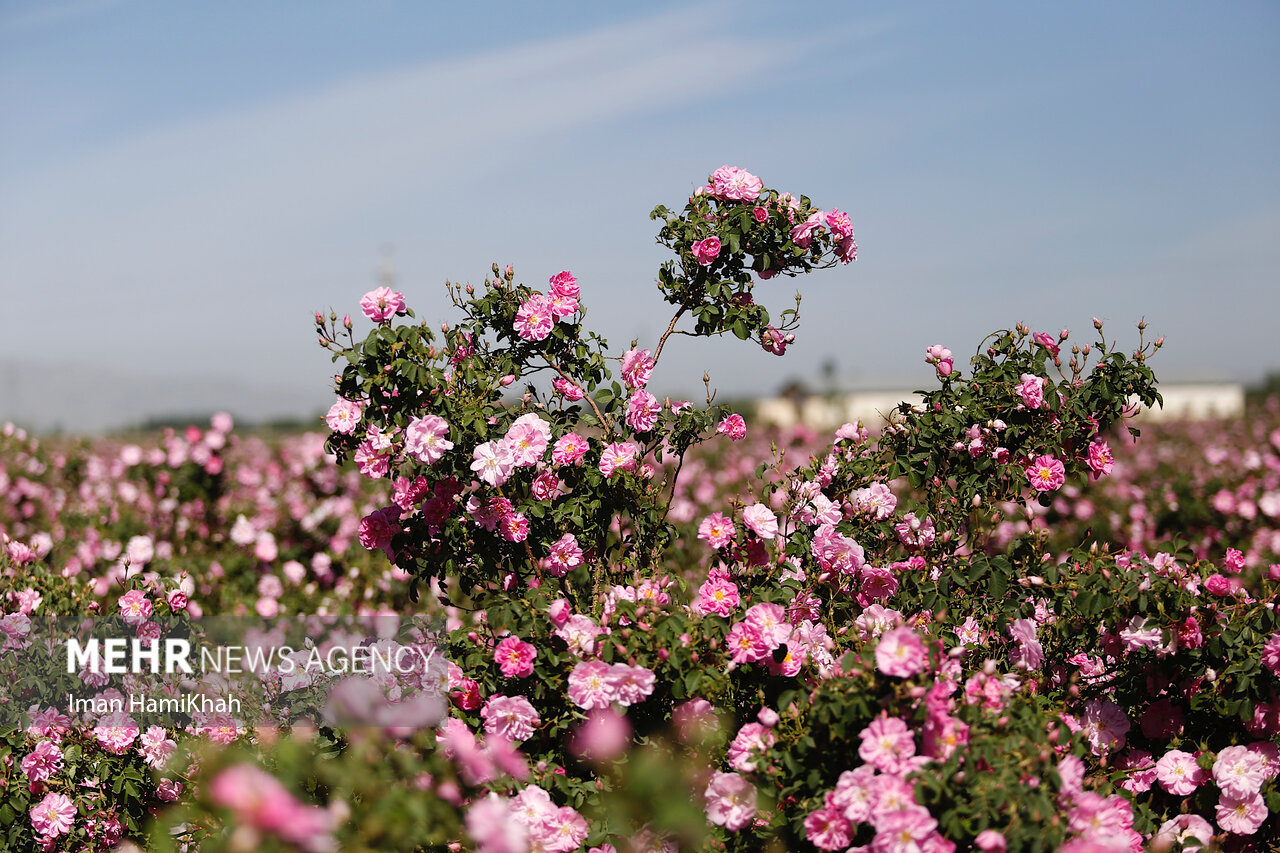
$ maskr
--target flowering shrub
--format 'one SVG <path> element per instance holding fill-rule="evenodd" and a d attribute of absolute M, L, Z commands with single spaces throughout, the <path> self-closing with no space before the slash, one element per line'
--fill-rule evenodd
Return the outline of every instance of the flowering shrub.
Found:
<path fill-rule="evenodd" d="M 5 598 L 22 614 L 90 612 L 103 597 L 135 632 L 150 621 L 171 633 L 178 613 L 236 609 L 282 638 L 300 622 L 318 644 L 337 631 L 375 643 L 413 609 L 445 623 L 447 717 L 432 727 L 369 712 L 347 727 L 295 719 L 279 726 L 199 726 L 95 737 L 88 764 L 41 732 L 12 732 L 1 822 L 14 849 L 97 844 L 94 801 L 77 792 L 87 772 L 110 774 L 133 838 L 145 809 L 159 814 L 147 841 L 154 848 L 384 850 L 455 844 L 483 851 L 638 850 L 1118 850 L 1245 845 L 1275 832 L 1280 764 L 1280 626 L 1266 510 L 1244 524 L 1190 526 L 1191 550 L 1146 522 L 1145 469 L 1124 459 L 1133 405 L 1158 404 L 1145 336 L 1130 355 L 1099 335 L 1087 345 L 1020 326 L 993 334 L 966 361 L 938 343 L 924 352 L 936 384 L 877 433 L 849 423 L 827 439 L 794 435 L 769 448 L 741 416 L 713 403 L 660 400 L 647 388 L 670 335 L 736 335 L 780 356 L 794 340 L 796 308 L 773 317 L 755 298 L 773 279 L 852 260 L 857 252 L 848 216 L 772 190 L 741 169 L 720 168 L 678 214 L 658 207 L 659 240 L 676 254 L 659 272 L 659 288 L 675 315 L 657 342 L 616 355 L 583 325 L 585 284 L 563 271 L 535 290 L 498 265 L 481 288 L 449 286 L 459 317 L 436 329 L 416 320 L 403 294 L 381 287 L 359 302 L 373 329 L 360 341 L 350 318 L 315 316 L 320 340 L 340 365 L 326 447 L 359 474 L 325 464 L 314 439 L 266 455 L 230 439 L 194 458 L 207 436 L 166 436 L 167 452 L 117 449 L 73 472 L 16 441 Z M 1240 445 L 1223 454 L 1259 454 L 1247 487 L 1219 474 L 1237 505 L 1276 490 L 1277 448 Z M 1123 541 L 1078 525 L 1082 501 L 1141 522 Z M 386 691 L 427 687 L 351 682 L 333 701 L 367 712 Z M 163 774 L 129 788 L 128 762 L 150 767 L 147 749 L 166 752 Z M 288 684 L 266 679 L 266 704 L 298 706 Z M 102 466 L 144 483 L 124 502 Z M 0 628 L 18 644 L 30 633 L 7 609 Z M 163 780 L 184 786 L 161 811 Z M 117 516 L 103 534 L 86 518 Z"/>

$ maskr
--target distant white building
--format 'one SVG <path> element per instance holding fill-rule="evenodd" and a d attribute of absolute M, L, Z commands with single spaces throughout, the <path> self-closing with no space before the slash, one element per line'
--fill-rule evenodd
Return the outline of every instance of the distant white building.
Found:
<path fill-rule="evenodd" d="M 781 397 L 763 398 L 756 401 L 756 417 L 761 422 L 787 428 L 800 423 L 819 431 L 832 430 L 847 422 L 860 422 L 870 428 L 880 428 L 903 401 L 919 406 L 922 398 L 912 390 L 875 390 L 850 392 L 833 396 Z M 1244 410 L 1244 390 L 1242 385 L 1234 383 L 1200 383 L 1196 384 L 1163 384 L 1158 387 L 1164 401 L 1163 408 L 1142 408 L 1137 417 L 1147 421 L 1195 420 L 1240 416 Z"/>
<path fill-rule="evenodd" d="M 1245 397 L 1243 385 L 1228 383 L 1201 383 L 1197 384 L 1160 384 L 1157 389 L 1163 397 L 1163 407 L 1143 408 L 1137 417 L 1149 421 L 1198 420 L 1218 418 L 1237 417 L 1243 414 Z"/>

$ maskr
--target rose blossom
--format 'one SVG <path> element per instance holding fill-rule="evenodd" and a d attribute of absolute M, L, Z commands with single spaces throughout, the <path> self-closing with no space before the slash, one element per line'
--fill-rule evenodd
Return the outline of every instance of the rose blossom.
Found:
<path fill-rule="evenodd" d="M 494 695 L 487 700 L 481 710 L 486 732 L 497 735 L 513 742 L 523 741 L 529 738 L 541 721 L 539 714 L 524 696 L 512 696 Z"/>
<path fill-rule="evenodd" d="M 453 448 L 453 443 L 448 440 L 449 426 L 445 419 L 435 414 L 412 419 L 405 431 L 405 452 L 426 464 L 434 464 L 442 458 L 445 452 Z"/>
<path fill-rule="evenodd" d="M 718 549 L 724 547 L 733 541 L 735 529 L 733 523 L 719 512 L 712 514 L 704 519 L 699 526 L 697 538 L 704 540 L 713 548 Z"/>
<path fill-rule="evenodd" d="M 68 797 L 60 793 L 50 792 L 29 812 L 32 826 L 36 833 L 46 839 L 52 839 L 69 832 L 77 814 L 76 806 Z"/>
<path fill-rule="evenodd" d="M 1102 476 L 1109 475 L 1114 470 L 1114 457 L 1106 441 L 1101 439 L 1096 439 L 1090 443 L 1088 450 L 1087 464 L 1091 471 L 1092 478 L 1096 480 Z"/>
<path fill-rule="evenodd" d="M 1031 374 L 1023 373 L 1021 377 L 1021 382 L 1016 386 L 1015 390 L 1021 398 L 1024 406 L 1029 409 L 1039 409 L 1043 404 L 1044 378 Z"/>
<path fill-rule="evenodd" d="M 1046 454 L 1038 457 L 1024 470 L 1030 484 L 1039 492 L 1054 491 L 1060 488 L 1065 482 L 1065 468 L 1062 462 L 1051 455 Z"/>
<path fill-rule="evenodd" d="M 721 241 L 716 237 L 713 236 L 708 238 L 694 242 L 691 247 L 694 256 L 700 265 L 706 266 L 711 264 L 720 253 L 721 249 Z"/>
<path fill-rule="evenodd" d="M 23 758 L 21 762 L 22 771 L 34 782 L 44 781 L 54 774 L 61 766 L 63 758 L 62 752 L 52 741 L 42 740 L 36 746 L 33 751 Z"/>
<path fill-rule="evenodd" d="M 737 773 L 716 772 L 704 791 L 705 807 L 708 821 L 713 824 L 723 826 L 732 833 L 745 828 L 753 822 L 757 806 L 757 790 L 751 782 Z"/>
<path fill-rule="evenodd" d="M 928 658 L 923 642 L 913 629 L 905 626 L 888 631 L 880 638 L 875 651 L 875 658 L 878 670 L 886 675 L 905 678 L 910 677 L 924 671 L 928 664 Z"/>
<path fill-rule="evenodd" d="M 358 427 L 362 414 L 363 409 L 359 404 L 339 397 L 329 410 L 326 416 L 326 422 L 330 429 L 341 434 L 352 434 Z"/>
<path fill-rule="evenodd" d="M 631 349 L 622 356 L 622 376 L 626 385 L 634 390 L 645 387 L 649 382 L 654 365 L 654 361 L 648 349 L 642 350 Z"/>
<path fill-rule="evenodd" d="M 540 341 L 545 339 L 550 335 L 554 325 L 554 320 L 551 301 L 547 297 L 540 294 L 533 294 L 518 309 L 514 323 L 514 328 L 522 339 L 530 341 Z"/>
<path fill-rule="evenodd" d="M 126 625 L 136 626 L 146 621 L 152 613 L 153 609 L 151 602 L 141 590 L 131 590 L 120 597 L 118 604 L 122 619 Z"/>
<path fill-rule="evenodd" d="M 744 438 L 746 434 L 746 425 L 744 420 L 740 414 L 734 413 L 721 420 L 717 427 L 717 433 L 728 436 L 732 441 L 738 441 Z"/>
<path fill-rule="evenodd" d="M 763 540 L 773 540 L 778 534 L 778 524 L 776 515 L 764 503 L 756 503 L 743 510 L 743 519 L 745 526 Z"/>
<path fill-rule="evenodd" d="M 498 643 L 494 656 L 504 677 L 511 678 L 524 678 L 533 674 L 534 668 L 534 663 L 537 653 L 536 649 L 531 645 L 514 636 L 508 636 Z"/>
<path fill-rule="evenodd" d="M 726 165 L 717 169 L 709 178 L 710 191 L 718 198 L 734 201 L 753 201 L 758 198 L 763 188 L 762 181 L 754 175 L 735 166 Z"/>
<path fill-rule="evenodd" d="M 625 418 L 626 423 L 637 433 L 646 433 L 652 431 L 656 425 L 661 411 L 661 405 L 654 396 L 644 389 L 638 389 L 632 395 L 628 402 Z"/>
<path fill-rule="evenodd" d="M 360 301 L 363 314 L 375 322 L 381 323 L 387 321 L 393 316 L 405 312 L 406 306 L 403 294 L 397 291 L 392 291 L 390 287 L 382 286 L 365 294 Z"/>

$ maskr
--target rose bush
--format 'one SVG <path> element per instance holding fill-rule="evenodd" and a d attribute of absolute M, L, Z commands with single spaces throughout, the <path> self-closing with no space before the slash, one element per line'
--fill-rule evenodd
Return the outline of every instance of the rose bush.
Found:
<path fill-rule="evenodd" d="M 727 407 L 658 399 L 647 387 L 671 334 L 734 335 L 781 356 L 794 339 L 796 308 L 773 317 L 756 299 L 772 279 L 852 260 L 857 252 L 848 215 L 769 189 L 744 170 L 722 167 L 679 213 L 658 207 L 659 240 L 677 255 L 659 270 L 659 287 L 675 314 L 657 342 L 616 355 L 582 323 L 585 285 L 563 271 L 535 290 L 498 265 L 480 288 L 449 285 L 459 316 L 435 329 L 415 319 L 404 295 L 383 287 L 360 301 L 373 330 L 358 341 L 352 320 L 316 315 L 319 339 L 340 364 L 326 447 L 356 469 L 333 467 L 312 439 L 271 450 L 220 431 L 166 436 L 164 445 L 58 458 L 13 435 L 6 453 L 7 600 L 26 617 L 109 608 L 133 629 L 153 621 L 162 636 L 215 610 L 237 611 L 274 636 L 378 638 L 412 610 L 445 622 L 447 718 L 434 728 L 371 715 L 355 726 L 330 726 L 281 680 L 264 680 L 264 703 L 300 711 L 277 726 L 195 727 L 149 734 L 167 752 L 162 776 L 146 776 L 147 746 L 96 737 L 78 764 L 47 733 L 10 732 L 2 823 L 13 847 L 106 846 L 91 815 L 111 801 L 137 839 L 147 810 L 159 817 L 146 840 L 153 848 L 404 850 L 457 843 L 476 850 L 678 849 L 1074 850 L 1244 846 L 1275 830 L 1280 651 L 1271 513 L 1188 525 L 1186 538 L 1149 520 L 1148 483 L 1196 502 L 1195 469 L 1156 469 L 1125 456 L 1133 406 L 1158 403 L 1144 331 L 1131 355 L 1101 336 L 1086 345 L 1020 326 L 989 336 L 966 362 L 940 343 L 924 353 L 937 383 L 877 432 L 846 424 L 834 436 L 776 435 L 773 446 Z M 1269 501 L 1279 450 L 1242 433 L 1211 458 L 1258 457 L 1246 475 L 1216 473 L 1236 504 Z M 78 792 L 88 772 L 123 781 L 102 805 Z M 1135 525 L 1088 525 L 1083 502 Z M 162 780 L 182 785 L 178 805 L 163 807 Z M 7 634 L 18 644 L 30 632 L 6 610 Z M 359 687 L 339 695 L 350 708 L 368 699 Z"/>

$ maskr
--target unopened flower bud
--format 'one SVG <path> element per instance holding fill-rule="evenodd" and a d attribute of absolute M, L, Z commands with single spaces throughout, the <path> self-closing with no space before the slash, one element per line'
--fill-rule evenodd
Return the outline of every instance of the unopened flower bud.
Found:
<path fill-rule="evenodd" d="M 1164 336 L 1160 336 L 1154 343 L 1154 347 L 1158 349 L 1163 345 L 1164 341 Z"/>
<path fill-rule="evenodd" d="M 515 378 L 514 375 L 509 374 L 504 376 L 500 378 L 500 383 L 504 388 L 512 384 Z"/>
<path fill-rule="evenodd" d="M 493 262 L 491 269 L 495 277 L 500 275 L 500 269 L 497 263 Z"/>
<path fill-rule="evenodd" d="M 1069 330 L 1064 328 L 1059 335 L 1059 340 L 1064 341 L 1068 338 L 1070 333 Z"/>
<path fill-rule="evenodd" d="M 331 311 L 331 312 L 329 316 L 330 321 L 332 322 L 337 320 L 337 316 L 336 311 Z"/>
<path fill-rule="evenodd" d="M 1139 321 L 1137 328 L 1141 331 L 1143 331 L 1147 328 L 1147 324 L 1145 323 L 1145 319 Z"/>
<path fill-rule="evenodd" d="M 446 321 L 441 323 L 441 332 L 447 334 L 450 330 L 450 324 Z"/>
<path fill-rule="evenodd" d="M 1099 318 L 1095 317 L 1091 319 L 1095 329 L 1100 330 L 1102 329 L 1103 325 L 1102 321 Z"/>
<path fill-rule="evenodd" d="M 343 323 L 344 328 L 348 331 L 352 330 L 353 325 L 352 320 L 349 314 L 344 316 Z"/>
<path fill-rule="evenodd" d="M 474 295 L 474 287 L 468 283 L 465 288 L 466 293 L 470 296 L 470 295 Z"/>
<path fill-rule="evenodd" d="M 323 325 L 324 320 L 321 312 L 317 311 L 315 314 L 315 321 L 317 325 Z"/>

